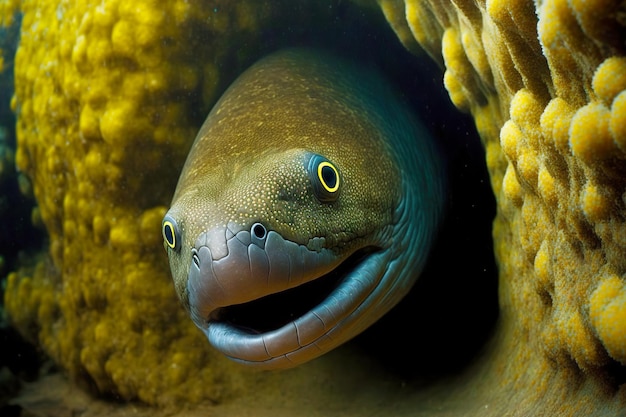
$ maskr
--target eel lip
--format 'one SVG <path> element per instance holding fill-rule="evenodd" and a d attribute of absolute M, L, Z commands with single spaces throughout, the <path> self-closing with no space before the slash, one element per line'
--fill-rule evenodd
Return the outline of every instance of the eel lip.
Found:
<path fill-rule="evenodd" d="M 244 303 L 220 308 L 210 314 L 204 330 L 211 344 L 227 356 L 237 361 L 262 367 L 280 358 L 283 364 L 279 366 L 265 366 L 269 368 L 277 367 L 286 368 L 297 364 L 289 365 L 291 354 L 306 347 L 317 352 L 310 359 L 330 349 L 323 349 L 319 343 L 323 341 L 339 322 L 355 310 L 367 297 L 378 283 L 378 279 L 364 279 L 364 274 L 357 273 L 369 257 L 380 249 L 375 247 L 367 247 L 357 251 L 328 273 L 318 278 L 293 288 Z"/>

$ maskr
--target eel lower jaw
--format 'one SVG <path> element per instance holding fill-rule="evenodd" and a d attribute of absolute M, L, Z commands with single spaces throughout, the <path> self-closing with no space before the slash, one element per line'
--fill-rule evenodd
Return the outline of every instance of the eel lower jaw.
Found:
<path fill-rule="evenodd" d="M 272 369 L 292 367 L 318 356 L 346 340 L 345 336 L 336 339 L 337 343 L 333 342 L 338 328 L 367 298 L 381 279 L 384 271 L 375 256 L 381 249 L 374 247 L 367 247 L 357 251 L 332 271 L 323 276 L 294 288 L 270 295 L 245 303 L 221 308 L 211 313 L 203 330 L 214 347 L 233 360 L 261 368 Z"/>

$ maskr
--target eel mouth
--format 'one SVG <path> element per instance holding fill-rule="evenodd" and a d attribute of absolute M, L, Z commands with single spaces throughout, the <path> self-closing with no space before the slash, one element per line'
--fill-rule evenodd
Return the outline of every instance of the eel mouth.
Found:
<path fill-rule="evenodd" d="M 344 280 L 349 279 L 351 273 L 372 253 L 377 252 L 379 248 L 371 246 L 359 249 L 330 272 L 318 278 L 293 288 L 259 298 L 245 303 L 224 307 L 214 311 L 209 318 L 208 323 L 220 323 L 227 326 L 231 326 L 249 334 L 261 334 L 278 329 L 302 316 L 324 302 L 327 298 Z"/>

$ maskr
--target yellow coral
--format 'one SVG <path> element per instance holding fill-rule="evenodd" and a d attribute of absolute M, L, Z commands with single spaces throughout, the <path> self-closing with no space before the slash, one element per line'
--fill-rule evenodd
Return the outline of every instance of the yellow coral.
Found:
<path fill-rule="evenodd" d="M 626 366 L 626 326 L 623 325 L 626 321 L 626 284 L 623 279 L 614 275 L 610 276 L 601 278 L 598 287 L 592 294 L 591 299 L 590 313 L 592 322 L 602 342 L 611 356 Z"/>
<path fill-rule="evenodd" d="M 474 2 L 462 0 L 448 3 L 386 0 L 384 10 L 400 40 L 412 49 L 411 41 L 417 41 L 431 55 L 445 62 L 444 83 L 455 106 L 471 111 L 488 154 L 488 165 L 499 210 L 494 225 L 494 244 L 500 271 L 500 302 L 502 318 L 497 345 L 485 368 L 497 373 L 499 383 L 494 392 L 515 386 L 509 401 L 550 403 L 550 398 L 537 398 L 533 380 L 550 377 L 552 392 L 569 393 L 568 380 L 576 372 L 602 369 L 610 374 L 611 358 L 625 364 L 626 329 L 624 276 L 626 269 L 624 258 L 626 225 L 624 220 L 626 179 L 623 168 L 626 157 L 626 63 L 624 43 L 624 3 L 608 0 L 580 1 L 550 0 L 541 2 L 490 0 Z M 578 406 L 618 405 L 606 392 L 596 373 L 584 377 L 584 394 L 569 396 L 569 410 L 554 402 L 551 408 L 569 414 Z M 410 16 L 432 16 L 431 25 L 421 25 Z M 499 128 L 495 131 L 482 128 L 487 117 Z M 414 33 L 414 40 L 406 40 L 406 31 Z M 605 279 L 605 270 L 615 271 Z M 404 20 L 397 13 L 407 13 Z"/>
<path fill-rule="evenodd" d="M 20 8 L 20 0 L 5 0 L 0 3 L 0 27 L 9 27 L 14 23 L 14 19 Z"/>
<path fill-rule="evenodd" d="M 570 147 L 574 155 L 582 161 L 591 164 L 596 163 L 598 160 L 605 159 L 616 153 L 615 145 L 608 131 L 608 124 L 610 117 L 609 111 L 602 103 L 594 102 L 580 108 L 574 115 L 570 127 Z"/>
<path fill-rule="evenodd" d="M 610 57 L 598 66 L 593 78 L 592 85 L 594 91 L 600 99 L 602 99 L 605 105 L 610 106 L 617 95 L 626 89 L 626 57 Z"/>
<path fill-rule="evenodd" d="M 623 91 L 615 97 L 612 104 L 609 125 L 609 130 L 614 140 L 623 152 L 626 152 L 626 91 Z"/>
<path fill-rule="evenodd" d="M 22 37 L 15 58 L 15 97 L 11 104 L 18 117 L 16 166 L 30 176 L 39 205 L 39 214 L 49 233 L 52 265 L 42 259 L 34 271 L 22 270 L 10 276 L 6 291 L 6 307 L 15 325 L 32 338 L 37 338 L 43 349 L 75 378 L 88 378 L 103 392 L 158 405 L 220 399 L 224 386 L 212 382 L 226 377 L 201 333 L 196 330 L 175 297 L 160 233 L 160 223 L 177 181 L 178 173 L 198 128 L 219 91 L 258 50 L 256 31 L 284 18 L 284 4 L 277 1 L 274 8 L 249 0 L 241 2 L 221 1 L 209 7 L 202 1 L 177 0 L 165 3 L 154 0 L 129 1 L 13 1 L 0 1 L 0 23 L 7 25 L 18 8 L 22 15 Z M 219 59 L 233 64 L 219 67 Z M 240 42 L 233 48 L 230 38 Z"/>

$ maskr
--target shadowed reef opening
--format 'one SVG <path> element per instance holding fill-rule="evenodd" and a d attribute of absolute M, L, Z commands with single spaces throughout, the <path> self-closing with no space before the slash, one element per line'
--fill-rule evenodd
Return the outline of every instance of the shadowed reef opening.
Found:
<path fill-rule="evenodd" d="M 332 50 L 342 56 L 354 59 L 363 65 L 377 68 L 392 84 L 435 138 L 445 161 L 447 178 L 446 213 L 426 267 L 413 289 L 394 309 L 350 343 L 375 359 L 386 369 L 404 379 L 430 380 L 460 373 L 489 341 L 498 317 L 497 269 L 493 255 L 492 224 L 497 209 L 486 167 L 484 150 L 470 114 L 464 114 L 453 106 L 443 85 L 443 71 L 428 55 L 414 56 L 402 46 L 380 12 L 361 8 L 350 2 L 329 2 L 334 9 L 329 25 L 320 28 L 289 26 L 263 34 L 269 51 L 284 46 L 313 46 Z"/>

